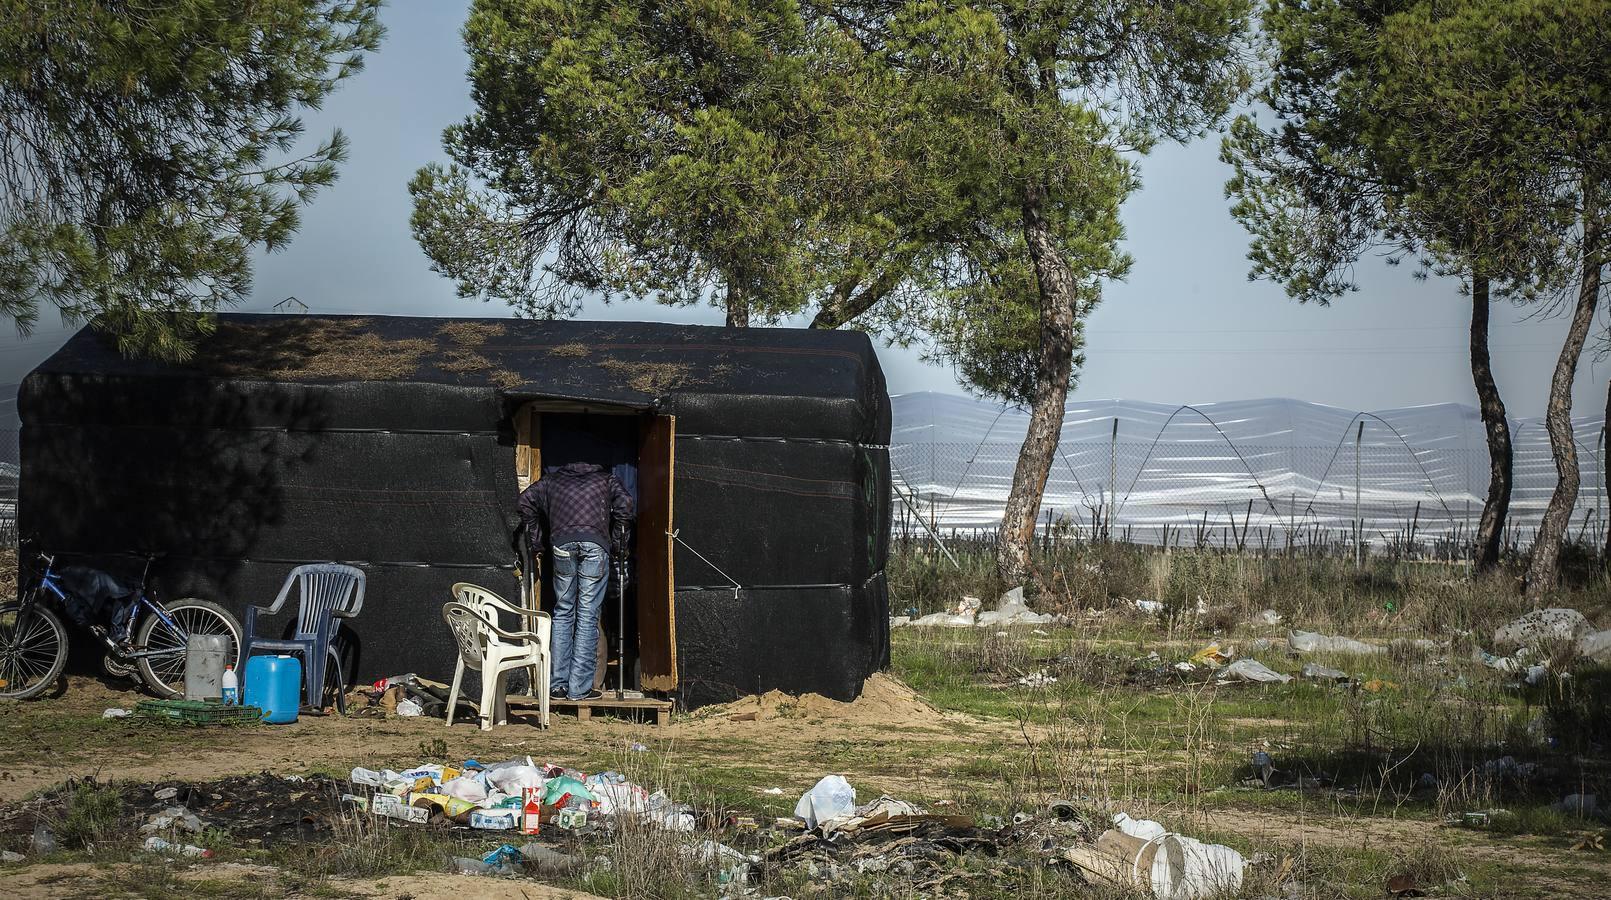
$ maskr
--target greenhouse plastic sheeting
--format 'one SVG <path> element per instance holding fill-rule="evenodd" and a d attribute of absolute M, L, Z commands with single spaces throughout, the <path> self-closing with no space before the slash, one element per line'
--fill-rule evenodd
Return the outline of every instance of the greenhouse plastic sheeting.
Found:
<path fill-rule="evenodd" d="M 1117 400 L 1069 401 L 1057 453 L 1048 481 L 1041 516 L 1085 532 L 1099 525 L 1118 537 L 1144 542 L 1191 542 L 1200 532 L 1215 545 L 1241 531 L 1251 532 L 1250 541 L 1331 540 L 1362 522 L 1366 540 L 1378 544 L 1407 536 L 1412 526 L 1417 540 L 1469 537 L 1481 513 L 1488 482 L 1488 456 L 1477 409 L 1452 403 L 1363 413 L 1285 398 L 1179 405 Z M 894 395 L 891 461 L 897 494 L 906 494 L 896 527 L 916 528 L 918 516 L 946 531 L 998 527 L 1029 418 L 1027 411 L 966 397 L 926 392 Z M 1526 544 L 1556 484 L 1554 465 L 1543 420 L 1519 419 L 1511 422 L 1515 454 L 1510 539 Z M 1602 418 L 1574 419 L 1583 480 L 1572 522 L 1572 536 L 1601 541 L 1609 508 L 1603 482 Z"/>

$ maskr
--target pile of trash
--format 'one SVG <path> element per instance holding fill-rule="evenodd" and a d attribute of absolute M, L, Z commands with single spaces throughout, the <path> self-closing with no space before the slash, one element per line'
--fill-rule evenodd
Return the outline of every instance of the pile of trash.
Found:
<path fill-rule="evenodd" d="M 1185 682 L 1200 683 L 1206 679 L 1221 684 L 1247 683 L 1260 684 L 1274 683 L 1283 684 L 1292 681 L 1292 676 L 1278 673 L 1251 657 L 1237 658 L 1237 648 L 1216 643 L 1205 646 L 1185 660 L 1174 663 L 1170 668 Z M 1161 666 L 1162 659 L 1155 652 L 1137 660 L 1137 664 L 1150 663 Z"/>
<path fill-rule="evenodd" d="M 412 672 L 377 680 L 371 685 L 358 687 L 348 692 L 345 699 L 348 714 L 353 716 L 384 718 L 392 716 L 445 718 L 449 685 L 423 678 Z M 474 716 L 474 703 L 461 697 L 458 705 Z"/>
<path fill-rule="evenodd" d="M 990 879 L 998 890 L 1012 865 L 1003 859 L 1009 849 L 1051 863 L 1060 850 L 1091 836 L 1071 806 L 1053 804 L 1053 814 L 1038 818 L 1019 813 L 1010 824 L 998 820 L 991 828 L 980 829 L 969 816 L 932 812 L 914 804 L 885 795 L 858 805 L 855 790 L 844 778 L 830 774 L 799 798 L 793 817 L 777 820 L 779 829 L 799 828 L 800 834 L 759 854 L 764 869 L 802 872 L 813 882 L 832 884 L 858 876 L 872 875 L 900 880 L 920 895 L 968 895 L 967 881 L 977 878 Z M 972 859 L 976 865 L 957 866 L 960 856 Z"/>
<path fill-rule="evenodd" d="M 1024 861 L 1071 868 L 1086 883 L 1144 890 L 1160 900 L 1197 900 L 1232 895 L 1241 887 L 1248 862 L 1234 849 L 1170 832 L 1158 823 L 1120 813 L 1111 817 L 1112 827 L 1098 834 L 1105 817 L 1068 801 L 1052 801 L 1043 814 L 1015 813 L 1010 822 L 987 817 L 983 829 L 966 816 L 935 814 L 887 795 L 858 806 L 854 788 L 840 776 L 827 776 L 800 798 L 793 815 L 805 831 L 759 856 L 764 866 L 803 870 L 811 880 L 829 882 L 856 875 L 883 874 L 902 878 L 920 895 L 968 894 L 968 878 L 993 878 L 998 890 L 1007 872 Z M 957 857 L 973 857 L 975 865 L 957 866 Z"/>
<path fill-rule="evenodd" d="M 967 628 L 976 627 L 1002 627 L 1020 625 L 1046 625 L 1063 623 L 1064 617 L 1052 614 L 1034 612 L 1027 607 L 1022 586 L 1002 594 L 995 610 L 980 612 L 983 602 L 979 597 L 965 596 L 948 610 L 919 617 L 909 616 L 895 616 L 890 618 L 890 628 L 907 626 Z"/>
<path fill-rule="evenodd" d="M 694 832 L 696 823 L 693 807 L 674 802 L 661 791 L 651 793 L 614 771 L 590 775 L 552 763 L 536 764 L 530 756 L 487 765 L 471 759 L 459 766 L 431 763 L 403 771 L 354 768 L 350 774 L 352 790 L 339 799 L 377 816 L 413 824 L 457 825 L 485 831 L 517 831 L 529 835 L 539 833 L 544 826 L 564 832 L 582 833 L 605 825 L 617 816 L 627 816 L 644 823 L 676 832 Z"/>
<path fill-rule="evenodd" d="M 1104 834 L 1108 816 L 1059 800 L 1040 813 L 982 820 L 885 796 L 859 803 L 855 788 L 841 775 L 825 776 L 799 798 L 790 817 L 705 815 L 614 773 L 589 774 L 525 757 L 496 763 L 427 763 L 405 770 L 354 768 L 348 778 L 259 775 L 192 784 L 176 782 L 120 786 L 126 820 L 143 822 L 136 839 L 151 853 L 204 859 L 207 833 L 227 832 L 231 845 L 329 841 L 353 832 L 341 822 L 359 814 L 393 826 L 439 829 L 451 870 L 468 875 L 498 877 L 565 877 L 606 870 L 615 863 L 610 836 L 629 823 L 666 834 L 670 846 L 724 897 L 759 895 L 770 873 L 789 872 L 829 885 L 866 876 L 899 881 L 922 895 L 967 895 L 976 879 L 1000 887 L 1026 875 L 1026 864 L 1062 867 L 1075 877 L 1141 887 L 1166 900 L 1198 900 L 1237 889 L 1245 864 L 1235 850 L 1167 832 L 1159 824 L 1118 815 Z M 29 852 L 45 855 L 56 846 L 49 829 L 73 788 L 66 786 L 8 809 L 2 836 L 18 847 L 35 828 Z"/>

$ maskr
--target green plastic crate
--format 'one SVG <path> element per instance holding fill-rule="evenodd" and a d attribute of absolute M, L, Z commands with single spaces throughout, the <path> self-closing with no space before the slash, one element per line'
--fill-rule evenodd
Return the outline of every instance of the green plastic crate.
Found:
<path fill-rule="evenodd" d="M 255 706 L 227 705 L 216 702 L 189 700 L 143 700 L 136 703 L 135 714 L 142 717 L 193 725 L 254 724 L 261 722 L 262 710 Z"/>

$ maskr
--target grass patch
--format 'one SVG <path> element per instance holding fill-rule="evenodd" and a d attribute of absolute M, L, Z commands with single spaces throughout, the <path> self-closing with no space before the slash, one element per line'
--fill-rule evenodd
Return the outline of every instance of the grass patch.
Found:
<path fill-rule="evenodd" d="M 69 849 L 87 848 L 118 834 L 122 827 L 123 804 L 119 791 L 111 785 L 89 780 L 71 781 L 67 784 L 61 814 L 50 823 L 60 846 Z"/>

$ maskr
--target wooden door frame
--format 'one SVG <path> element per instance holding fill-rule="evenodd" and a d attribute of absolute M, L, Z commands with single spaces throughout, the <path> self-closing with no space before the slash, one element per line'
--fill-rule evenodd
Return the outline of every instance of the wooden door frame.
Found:
<path fill-rule="evenodd" d="M 666 671 L 648 675 L 640 673 L 639 686 L 646 690 L 666 692 L 675 690 L 680 682 L 677 658 L 673 531 L 675 470 L 675 417 L 647 410 L 538 399 L 522 402 L 513 413 L 517 491 L 523 491 L 542 476 L 542 417 L 544 413 L 634 415 L 639 417 L 638 473 L 639 514 L 636 525 L 639 581 L 636 587 L 638 660 L 641 668 L 646 655 L 643 639 L 645 621 L 664 622 L 665 644 L 651 649 L 647 657 Z M 664 474 L 645 479 L 644 452 L 650 441 L 664 442 Z M 645 549 L 656 570 L 651 574 L 657 588 L 646 591 Z M 657 477 L 663 478 L 663 499 L 649 498 L 647 491 Z M 653 535 L 643 528 L 645 506 L 658 518 Z M 660 582 L 659 560 L 664 560 L 664 582 Z M 534 594 L 541 588 L 533 584 Z"/>

